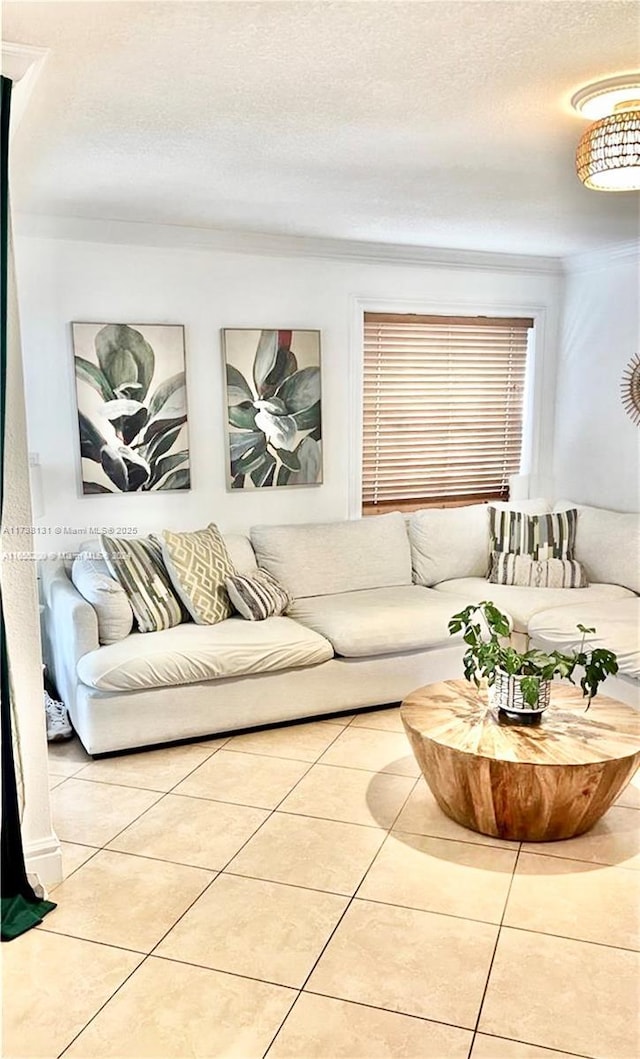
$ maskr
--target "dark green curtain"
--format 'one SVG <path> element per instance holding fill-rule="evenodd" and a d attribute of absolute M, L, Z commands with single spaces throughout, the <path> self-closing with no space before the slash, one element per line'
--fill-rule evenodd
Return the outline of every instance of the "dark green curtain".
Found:
<path fill-rule="evenodd" d="M 38 899 L 27 879 L 22 841 L 13 748 L 10 690 L 5 622 L 2 596 L 0 591 L 0 701 L 2 788 L 1 867 L 1 941 L 11 940 L 42 921 L 42 917 L 56 906 L 51 902 Z M 3 76 L 1 82 L 0 175 L 0 272 L 0 462 L 0 524 L 3 511 L 7 358 L 7 311 L 9 222 L 8 205 L 8 157 L 10 106 L 12 82 Z"/>

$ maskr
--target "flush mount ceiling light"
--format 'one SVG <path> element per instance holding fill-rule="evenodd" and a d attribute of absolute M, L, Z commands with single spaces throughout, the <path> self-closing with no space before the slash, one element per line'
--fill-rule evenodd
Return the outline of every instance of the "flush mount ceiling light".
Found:
<path fill-rule="evenodd" d="M 588 188 L 603 191 L 621 191 L 640 190 L 640 73 L 610 78 L 584 86 L 571 99 L 572 107 L 582 116 L 598 119 L 583 133 L 576 154 L 576 167 L 579 178 Z"/>

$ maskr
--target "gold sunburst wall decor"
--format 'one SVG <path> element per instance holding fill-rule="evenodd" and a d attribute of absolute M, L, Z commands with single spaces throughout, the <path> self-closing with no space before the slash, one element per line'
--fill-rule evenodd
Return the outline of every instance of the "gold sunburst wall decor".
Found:
<path fill-rule="evenodd" d="M 635 424 L 640 425 L 640 355 L 636 354 L 631 360 L 624 371 L 621 387 L 622 391 L 622 401 L 625 409 Z"/>

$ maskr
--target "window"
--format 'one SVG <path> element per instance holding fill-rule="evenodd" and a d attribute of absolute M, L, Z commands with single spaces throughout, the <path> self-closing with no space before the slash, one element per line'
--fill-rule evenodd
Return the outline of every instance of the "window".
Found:
<path fill-rule="evenodd" d="M 508 498 L 509 477 L 519 472 L 522 442 L 522 414 L 529 329 L 534 326 L 531 319 L 402 315 L 364 313 L 364 384 L 362 514 L 430 506 L 450 506 Z"/>

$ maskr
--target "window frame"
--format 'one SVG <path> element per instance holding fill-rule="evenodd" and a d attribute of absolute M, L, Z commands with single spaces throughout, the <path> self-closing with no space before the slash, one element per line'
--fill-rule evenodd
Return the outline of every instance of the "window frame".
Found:
<path fill-rule="evenodd" d="M 529 332 L 523 410 L 522 443 L 520 473 L 510 480 L 520 497 L 530 495 L 530 482 L 540 478 L 545 437 L 552 427 L 555 408 L 551 407 L 549 416 L 550 422 L 545 422 L 540 414 L 543 405 L 547 307 L 536 303 L 499 303 L 489 299 L 481 303 L 393 300 L 354 296 L 351 301 L 349 396 L 350 425 L 348 449 L 348 518 L 362 518 L 363 403 L 364 387 L 364 314 L 368 313 L 455 317 L 482 317 L 533 318 L 533 327 Z M 398 503 L 393 510 L 403 510 L 402 504 Z M 464 506 L 462 498 L 458 506 Z"/>

